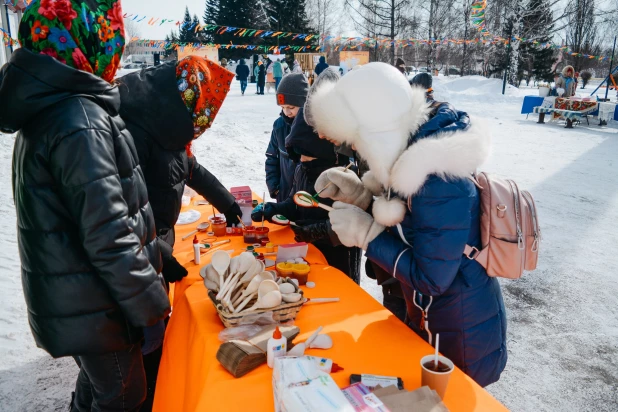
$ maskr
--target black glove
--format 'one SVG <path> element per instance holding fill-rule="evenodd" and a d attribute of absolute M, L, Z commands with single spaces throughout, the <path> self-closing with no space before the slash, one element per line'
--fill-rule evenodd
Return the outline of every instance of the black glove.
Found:
<path fill-rule="evenodd" d="M 162 274 L 167 283 L 173 283 L 182 279 L 187 276 L 188 272 L 175 258 L 172 257 L 168 259 L 164 259 L 163 264 Z"/>
<path fill-rule="evenodd" d="M 316 221 L 296 221 L 296 225 L 290 225 L 295 234 L 295 241 L 298 242 L 315 243 L 313 242 L 324 240 L 329 240 L 328 222 L 322 221 L 318 223 L 312 223 Z"/>
<path fill-rule="evenodd" d="M 265 220 L 270 222 L 273 216 L 279 213 L 277 207 L 275 203 L 267 203 L 263 204 L 259 204 L 256 208 L 254 208 L 252 212 L 251 217 L 254 222 L 261 222 L 263 216 Z"/>
<path fill-rule="evenodd" d="M 228 209 L 224 214 L 226 218 L 227 227 L 231 227 L 232 225 L 240 223 L 238 217 L 242 217 L 242 211 L 239 205 L 235 202 Z"/>

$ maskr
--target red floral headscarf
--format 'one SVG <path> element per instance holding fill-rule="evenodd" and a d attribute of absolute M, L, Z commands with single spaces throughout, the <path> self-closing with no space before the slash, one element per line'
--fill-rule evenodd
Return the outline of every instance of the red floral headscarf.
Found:
<path fill-rule="evenodd" d="M 235 75 L 214 62 L 198 56 L 187 56 L 178 62 L 176 73 L 178 89 L 185 105 L 192 116 L 194 127 L 194 138 L 199 137 L 213 122 L 229 91 L 231 83 Z"/>
<path fill-rule="evenodd" d="M 71 67 L 94 74 L 109 82 L 113 80 L 119 66 L 125 43 L 124 23 L 120 0 L 34 0 L 28 6 L 22 18 L 19 29 L 19 40 L 23 48 L 39 54 L 46 54 Z"/>

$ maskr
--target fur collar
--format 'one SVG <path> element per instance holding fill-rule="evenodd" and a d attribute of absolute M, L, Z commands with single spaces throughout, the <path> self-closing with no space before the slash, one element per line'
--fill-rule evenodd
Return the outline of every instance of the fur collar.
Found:
<path fill-rule="evenodd" d="M 373 215 L 377 222 L 386 226 L 394 226 L 402 221 L 406 210 L 404 202 L 393 194 L 404 198 L 408 198 L 418 193 L 430 175 L 436 175 L 445 180 L 469 177 L 482 164 L 486 161 L 490 153 L 491 136 L 487 126 L 478 119 L 471 119 L 471 126 L 465 130 L 438 134 L 418 141 L 407 148 L 397 159 L 390 170 L 387 185 L 382 178 L 370 171 L 363 176 L 363 182 L 368 189 L 375 193 L 381 188 L 382 196 L 374 202 Z M 388 194 L 389 186 L 392 196 Z"/>

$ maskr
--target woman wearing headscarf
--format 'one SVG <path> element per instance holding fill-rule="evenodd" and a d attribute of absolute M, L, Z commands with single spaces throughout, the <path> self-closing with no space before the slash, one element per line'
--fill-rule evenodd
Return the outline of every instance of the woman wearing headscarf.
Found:
<path fill-rule="evenodd" d="M 35 0 L 26 8 L 19 29 L 20 47 L 0 72 L 0 131 L 17 133 L 13 157 L 13 193 L 16 209 L 22 280 L 30 325 L 37 345 L 55 357 L 73 356 L 80 366 L 72 410 L 83 411 L 138 410 L 146 393 L 141 351 L 142 328 L 155 325 L 170 312 L 169 300 L 158 274 L 161 262 L 150 205 L 132 138 L 118 114 L 120 99 L 118 88 L 111 84 L 124 49 L 124 27 L 120 2 L 115 0 L 56 1 Z"/>
<path fill-rule="evenodd" d="M 129 74 L 118 79 L 121 99 L 120 114 L 133 137 L 146 183 L 156 225 L 156 232 L 159 237 L 163 261 L 163 276 L 167 282 L 175 282 L 185 277 L 188 272 L 172 255 L 175 242 L 174 226 L 179 216 L 185 184 L 194 189 L 226 216 L 228 225 L 236 224 L 242 212 L 234 198 L 215 176 L 199 164 L 191 149 L 192 142 L 210 128 L 229 90 L 234 74 L 213 62 L 197 56 L 189 56 L 178 62 L 171 62 Z M 142 347 L 149 393 L 141 411 L 151 410 L 161 353 L 162 338 Z"/>

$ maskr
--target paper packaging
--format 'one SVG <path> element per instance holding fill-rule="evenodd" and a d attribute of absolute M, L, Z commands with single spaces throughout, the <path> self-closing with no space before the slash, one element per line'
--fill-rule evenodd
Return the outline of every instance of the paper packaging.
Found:
<path fill-rule="evenodd" d="M 355 410 L 339 388 L 328 374 L 319 370 L 313 360 L 302 357 L 284 357 L 275 359 L 275 365 L 272 378 L 275 408 L 275 412 L 354 412 Z"/>
<path fill-rule="evenodd" d="M 361 383 L 360 382 L 351 385 L 343 390 L 344 395 L 355 409 L 356 412 L 391 412 L 375 394 L 371 393 L 370 389 Z M 398 391 L 400 391 L 392 386 L 390 387 Z"/>
<path fill-rule="evenodd" d="M 389 388 L 377 389 L 372 394 L 378 397 L 391 412 L 407 412 L 411 410 L 415 412 L 448 412 L 448 408 L 443 404 L 439 395 L 428 387 L 424 386 L 414 391 L 409 392 L 404 390 L 402 391 L 397 390 L 393 391 L 395 388 L 391 385 Z"/>
<path fill-rule="evenodd" d="M 238 187 L 231 187 L 230 192 L 234 197 L 241 209 L 242 213 L 241 217 L 244 224 L 248 226 L 252 225 L 251 214 L 253 209 L 252 202 L 252 192 L 249 186 L 242 186 Z"/>
<path fill-rule="evenodd" d="M 350 384 L 361 382 L 372 391 L 376 386 L 386 387 L 390 385 L 397 387 L 399 390 L 404 389 L 403 381 L 400 377 L 385 376 L 366 374 L 352 374 L 350 377 Z"/>

